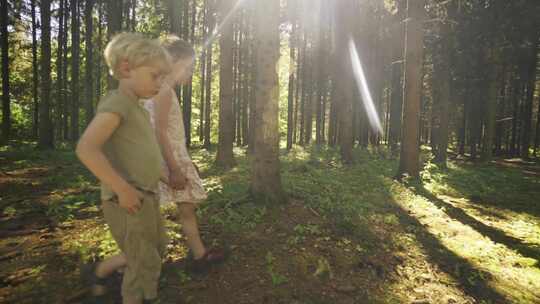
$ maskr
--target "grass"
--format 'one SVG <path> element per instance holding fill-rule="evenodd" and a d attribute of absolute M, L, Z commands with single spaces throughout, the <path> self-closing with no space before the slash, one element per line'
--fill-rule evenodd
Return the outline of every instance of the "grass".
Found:
<path fill-rule="evenodd" d="M 535 203 L 540 193 L 540 178 L 524 174 L 520 168 L 508 168 L 492 164 L 482 165 L 450 161 L 447 168 L 440 168 L 424 155 L 425 164 L 420 181 L 395 182 L 392 178 L 397 168 L 396 160 L 388 159 L 384 150 L 354 150 L 355 165 L 341 166 L 338 151 L 327 148 L 296 148 L 281 155 L 282 183 L 291 200 L 288 206 L 273 206 L 257 203 L 248 195 L 249 181 L 249 161 L 240 148 L 235 150 L 238 165 L 230 171 L 224 171 L 213 165 L 214 151 L 193 150 L 193 158 L 200 167 L 209 198 L 198 211 L 205 233 L 243 242 L 267 235 L 268 243 L 260 238 L 254 251 L 259 253 L 258 259 L 251 261 L 249 272 L 261 272 L 261 282 L 269 282 L 265 286 L 281 297 L 290 296 L 291 286 L 305 286 L 306 290 L 324 290 L 330 284 L 346 280 L 357 286 L 374 286 L 374 295 L 361 295 L 374 303 L 403 303 L 412 299 L 437 301 L 443 298 L 480 303 L 538 303 L 540 299 L 540 207 Z M 98 212 L 98 189 L 96 181 L 78 162 L 70 150 L 40 153 L 26 143 L 17 147 L 0 147 L 0 165 L 9 178 L 9 186 L 3 186 L 2 217 L 11 220 L 40 214 L 62 225 L 73 225 L 78 232 L 68 231 L 59 234 L 64 259 L 92 260 L 114 253 L 117 249 Z M 179 226 L 169 220 L 170 261 L 182 261 L 188 252 Z M 305 303 L 338 303 L 347 296 L 339 295 L 340 299 L 304 297 Z M 182 284 L 196 284 L 187 273 L 177 269 L 172 276 Z M 47 276 L 50 268 L 33 265 L 31 276 Z M 230 263 L 244 265 L 254 252 L 233 259 Z M 36 193 L 22 199 L 16 194 L 34 188 Z M 197 299 L 198 294 L 190 293 L 187 297 Z M 22 265 L 11 265 L 9 269 L 13 270 Z M 229 277 L 231 284 L 239 283 Z M 29 287 L 23 284 L 19 290 Z"/>

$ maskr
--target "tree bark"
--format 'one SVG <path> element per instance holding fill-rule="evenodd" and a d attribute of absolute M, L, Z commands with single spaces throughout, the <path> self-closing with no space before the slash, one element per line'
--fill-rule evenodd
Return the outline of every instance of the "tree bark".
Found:
<path fill-rule="evenodd" d="M 217 165 L 227 169 L 233 167 L 235 163 L 233 155 L 234 122 L 235 124 L 233 109 L 233 33 L 233 23 L 229 22 L 223 26 L 220 39 L 220 96 L 219 119 L 219 140 L 216 161 Z M 231 0 L 220 0 L 221 10 L 221 20 L 223 21 L 232 8 L 232 4 Z"/>
<path fill-rule="evenodd" d="M 203 144 L 204 138 L 204 132 L 205 110 L 205 104 L 206 80 L 206 62 L 207 64 L 206 56 L 207 50 L 203 48 L 200 61 L 201 67 L 201 74 L 200 78 L 201 83 L 200 88 L 200 108 L 199 110 L 200 114 L 199 131 L 198 129 L 199 137 L 199 142 Z M 207 23 L 208 21 L 208 0 L 204 0 L 203 7 L 203 18 L 201 30 L 201 34 L 203 41 L 207 39 L 208 33 Z"/>
<path fill-rule="evenodd" d="M 352 1 L 340 1 L 336 8 L 335 25 L 336 45 L 334 71 L 334 77 L 336 88 L 336 104 L 338 113 L 338 139 L 340 146 L 341 159 L 344 164 L 353 164 L 353 158 L 352 152 L 353 142 L 353 126 L 352 121 L 353 109 L 352 105 L 353 89 L 353 77 L 351 67 L 351 56 L 349 53 L 349 39 L 352 35 L 348 37 L 347 33 L 351 33 L 353 16 L 351 11 Z"/>
<path fill-rule="evenodd" d="M 523 124 L 523 131 L 522 142 L 521 157 L 524 159 L 528 159 L 531 140 L 532 119 L 533 109 L 533 105 L 534 91 L 536 86 L 537 74 L 538 53 L 540 37 L 537 32 L 532 38 L 532 45 L 530 51 L 528 68 L 527 75 L 527 81 L 526 88 L 527 92 L 525 100 L 525 118 Z"/>
<path fill-rule="evenodd" d="M 250 192 L 257 200 L 268 203 L 278 203 L 287 201 L 281 184 L 279 154 L 279 131 L 278 127 L 279 115 L 279 87 L 277 69 L 280 47 L 279 33 L 280 1 L 274 0 L 256 1 L 256 33 L 255 37 L 257 46 L 256 65 L 257 73 L 256 84 L 255 113 L 253 129 L 253 152 L 251 162 L 251 179 Z"/>
<path fill-rule="evenodd" d="M 89 124 L 94 115 L 93 94 L 93 64 L 94 66 L 93 57 L 93 12 L 94 0 L 86 0 L 85 7 L 85 21 L 86 27 L 85 35 L 86 47 L 86 72 L 85 70 L 86 75 L 85 88 L 86 92 L 85 113 L 85 125 Z"/>
<path fill-rule="evenodd" d="M 446 168 L 447 157 L 448 139 L 449 127 L 450 85 L 452 80 L 450 66 L 451 68 L 451 58 L 450 53 L 453 48 L 451 41 L 451 36 L 452 32 L 450 24 L 450 20 L 446 20 L 441 26 L 441 40 L 439 46 L 437 59 L 434 63 L 434 72 L 437 83 L 436 89 L 439 93 L 435 95 L 438 99 L 437 104 L 437 108 L 434 108 L 434 116 L 437 122 L 435 128 L 432 128 L 432 138 L 434 138 L 435 154 L 435 161 Z M 454 15 L 452 7 L 448 7 L 447 11 L 448 19 Z"/>
<path fill-rule="evenodd" d="M 206 73 L 205 112 L 204 144 L 205 149 L 209 149 L 211 146 L 211 125 L 212 121 L 211 116 L 211 109 L 212 87 L 212 79 L 213 47 L 213 43 L 210 43 L 206 51 Z M 213 29 L 215 25 L 215 19 L 213 15 L 215 1 L 209 0 L 207 1 L 208 7 L 207 17 L 208 23 L 208 32 L 209 36 L 212 35 Z"/>
<path fill-rule="evenodd" d="M 9 20 L 8 13 L 8 7 L 9 5 L 7 1 L 0 1 L 0 27 L 1 41 L 0 43 L 2 51 L 2 122 L 2 141 L 7 141 L 11 135 L 11 111 L 9 73 L 10 75 L 9 49 L 8 24 Z"/>
<path fill-rule="evenodd" d="M 68 99 L 69 101 L 68 80 L 68 50 L 69 52 L 68 43 L 68 31 L 69 27 L 70 5 L 70 1 L 64 0 L 64 7 L 63 44 L 63 60 L 62 68 L 63 66 L 62 79 L 62 98 L 61 102 L 62 122 L 62 137 L 65 141 L 69 140 L 70 135 L 69 124 L 69 116 L 70 116 Z"/>
<path fill-rule="evenodd" d="M 419 122 L 422 81 L 423 53 L 423 34 L 422 25 L 424 18 L 424 0 L 408 0 L 407 11 L 408 15 L 406 27 L 405 48 L 405 62 L 404 95 L 405 98 L 403 116 L 403 128 L 400 158 L 400 163 L 397 176 L 401 176 L 407 174 L 415 178 L 419 177 L 420 166 L 419 161 Z"/>
<path fill-rule="evenodd" d="M 495 131 L 495 122 L 497 111 L 497 102 L 499 89 L 497 85 L 499 82 L 500 66 L 498 50 L 490 48 L 487 53 L 491 67 L 488 78 L 488 93 L 485 110 L 485 124 L 484 139 L 482 149 L 482 154 L 481 158 L 483 162 L 487 162 L 491 161 L 493 154 L 493 147 Z"/>
<path fill-rule="evenodd" d="M 50 114 L 50 101 L 51 79 L 51 29 L 50 25 L 51 5 L 50 0 L 41 0 L 41 8 L 40 6 L 42 32 L 41 33 L 41 101 L 39 111 L 40 109 L 40 124 L 39 133 L 38 148 L 43 149 L 54 149 L 54 144 L 53 131 Z"/>
<path fill-rule="evenodd" d="M 106 1 L 107 7 L 107 29 L 108 27 L 107 35 L 110 40 L 114 35 L 122 30 L 123 12 L 123 8 L 122 10 L 124 0 L 115 0 L 113 1 Z M 108 90 L 114 89 L 117 85 L 117 81 L 109 73 L 107 80 L 108 86 Z"/>
<path fill-rule="evenodd" d="M 39 118 L 39 98 L 38 93 L 39 71 L 38 65 L 37 42 L 37 33 L 36 10 L 36 1 L 32 0 L 31 3 L 32 32 L 32 58 L 33 86 L 32 90 L 33 94 L 33 116 L 32 133 L 32 137 L 36 139 L 38 138 Z M 60 9 L 59 14 L 59 18 L 62 18 L 62 9 Z M 57 74 L 57 81 L 61 79 L 60 74 Z M 57 64 L 61 65 L 61 59 Z M 62 47 L 58 47 L 59 51 Z M 59 46 L 60 44 L 60 40 L 59 38 Z"/>
<path fill-rule="evenodd" d="M 296 30 L 296 25 L 297 21 L 296 18 L 297 4 L 296 0 L 289 0 L 288 4 L 290 23 L 291 21 L 291 31 L 289 43 L 290 52 L 289 55 L 289 72 L 288 95 L 287 120 L 287 138 L 286 149 L 289 150 L 291 149 L 293 144 L 294 118 L 294 105 L 295 75 L 294 70 L 295 72 Z"/>
<path fill-rule="evenodd" d="M 71 24 L 72 46 L 72 50 L 71 85 L 71 127 L 71 133 L 70 140 L 75 143 L 79 137 L 79 67 L 80 57 L 79 59 L 80 51 L 80 37 L 79 0 L 72 0 L 71 9 L 71 16 L 72 20 Z"/>

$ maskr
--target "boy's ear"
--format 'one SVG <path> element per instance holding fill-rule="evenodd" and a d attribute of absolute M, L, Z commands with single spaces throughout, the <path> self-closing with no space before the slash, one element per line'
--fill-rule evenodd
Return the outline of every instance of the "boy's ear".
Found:
<path fill-rule="evenodd" d="M 118 71 L 120 78 L 128 78 L 130 73 L 130 68 L 129 63 L 127 60 L 123 60 L 119 63 L 118 67 Z"/>

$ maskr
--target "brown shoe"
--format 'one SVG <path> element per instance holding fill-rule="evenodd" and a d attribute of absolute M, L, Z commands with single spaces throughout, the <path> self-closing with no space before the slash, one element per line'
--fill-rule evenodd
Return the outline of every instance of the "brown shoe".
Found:
<path fill-rule="evenodd" d="M 223 262 L 226 258 L 226 254 L 224 250 L 215 248 L 207 250 L 205 254 L 201 258 L 197 259 L 192 259 L 192 260 L 189 266 L 190 271 L 198 273 L 205 272 L 212 266 Z"/>

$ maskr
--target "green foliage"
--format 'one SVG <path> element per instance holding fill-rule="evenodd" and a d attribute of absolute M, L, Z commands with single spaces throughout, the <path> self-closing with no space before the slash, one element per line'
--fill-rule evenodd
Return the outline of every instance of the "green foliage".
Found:
<path fill-rule="evenodd" d="M 94 261 L 112 255 L 119 253 L 120 251 L 109 230 L 106 226 L 98 226 L 82 232 L 79 237 L 66 244 L 65 244 L 70 251 L 77 254 L 81 259 L 83 261 Z"/>
<path fill-rule="evenodd" d="M 269 273 L 271 280 L 273 286 L 277 286 L 288 282 L 288 280 L 286 276 L 280 274 L 275 271 L 275 265 L 276 259 L 271 252 L 268 252 L 265 257 L 267 272 Z"/>
<path fill-rule="evenodd" d="M 323 214 L 335 220 L 336 228 L 343 233 L 351 234 L 364 230 L 362 226 L 363 218 L 379 209 L 384 201 L 388 200 L 390 194 L 388 185 L 392 182 L 388 179 L 394 169 L 394 163 L 384 161 L 364 150 L 354 150 L 357 160 L 355 165 L 351 167 L 344 167 L 340 164 L 338 151 L 326 148 L 303 150 L 296 147 L 283 161 L 283 182 L 286 189 L 293 198 L 301 199 L 308 205 L 319 211 Z"/>

